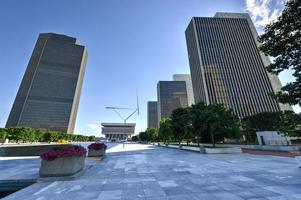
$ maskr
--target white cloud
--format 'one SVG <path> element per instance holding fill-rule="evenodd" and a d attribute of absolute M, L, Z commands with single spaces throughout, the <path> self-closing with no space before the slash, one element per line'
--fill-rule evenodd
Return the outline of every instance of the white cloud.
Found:
<path fill-rule="evenodd" d="M 281 13 L 284 7 L 285 0 L 245 0 L 246 2 L 246 9 L 250 14 L 253 21 L 256 27 L 262 27 L 269 23 L 270 22 L 277 19 L 277 18 Z"/>
<path fill-rule="evenodd" d="M 91 129 L 95 130 L 99 129 L 99 126 L 96 124 L 87 124 L 87 126 Z"/>

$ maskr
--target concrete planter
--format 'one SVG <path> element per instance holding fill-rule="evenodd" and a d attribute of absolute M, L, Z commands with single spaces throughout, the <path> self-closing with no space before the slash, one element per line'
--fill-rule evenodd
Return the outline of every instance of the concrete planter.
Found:
<path fill-rule="evenodd" d="M 199 150 L 201 154 L 205 154 L 206 152 L 206 151 L 203 145 L 200 145 L 199 148 Z"/>
<path fill-rule="evenodd" d="M 85 164 L 85 156 L 74 156 L 72 157 L 66 157 L 56 158 L 55 160 L 49 161 L 42 159 L 41 165 L 40 168 L 39 173 L 41 177 L 48 177 L 67 176 L 73 175 L 75 174 L 83 169 Z"/>
<path fill-rule="evenodd" d="M 237 147 L 234 147 L 230 148 L 205 148 L 205 152 L 208 154 L 230 154 L 239 153 L 243 152 L 241 150 L 241 148 Z"/>
<path fill-rule="evenodd" d="M 297 162 L 299 168 L 301 168 L 301 156 L 296 156 L 295 158 Z"/>
<path fill-rule="evenodd" d="M 106 151 L 105 149 L 97 150 L 89 149 L 88 153 L 88 157 L 101 157 L 105 155 Z"/>

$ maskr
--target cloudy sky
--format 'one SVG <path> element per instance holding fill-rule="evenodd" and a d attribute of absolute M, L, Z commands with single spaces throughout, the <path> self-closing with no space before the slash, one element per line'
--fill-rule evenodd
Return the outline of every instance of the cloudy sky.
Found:
<path fill-rule="evenodd" d="M 53 32 L 77 37 L 87 48 L 89 55 L 88 62 L 76 125 L 76 133 L 91 135 L 100 135 L 100 122 L 120 122 L 119 118 L 111 111 L 104 108 L 108 106 L 135 107 L 136 101 L 136 89 L 138 89 L 139 99 L 141 111 L 139 116 L 135 115 L 129 122 L 137 123 L 137 132 L 144 130 L 146 126 L 146 102 L 150 100 L 156 100 L 156 85 L 159 80 L 171 80 L 173 73 L 189 73 L 189 68 L 184 31 L 193 16 L 212 16 L 218 11 L 231 12 L 249 12 L 259 32 L 262 32 L 264 25 L 277 18 L 281 12 L 284 4 L 282 0 L 142 0 L 93 0 L 89 1 L 75 0 L 54 0 L 50 1 L 32 0 L 25 1 L 21 0 L 2 0 L 0 8 L 0 22 L 1 26 L 0 39 L 1 46 L 0 51 L 0 127 L 4 127 L 32 51 L 39 33 L 44 32 Z M 282 83 L 292 80 L 288 72 L 280 75 Z"/>

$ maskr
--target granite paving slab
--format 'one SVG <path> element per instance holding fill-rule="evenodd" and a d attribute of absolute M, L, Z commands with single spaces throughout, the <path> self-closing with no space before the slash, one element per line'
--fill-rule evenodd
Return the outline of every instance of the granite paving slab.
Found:
<path fill-rule="evenodd" d="M 49 199 L 70 199 L 74 200 L 81 199 L 91 199 L 105 200 L 109 199 L 120 200 L 130 199 L 159 200 L 169 199 L 193 200 L 195 199 L 214 200 L 218 199 L 227 200 L 293 199 L 301 199 L 301 169 L 298 168 L 293 158 L 242 154 L 200 154 L 192 152 L 140 144 L 126 144 L 124 149 L 121 143 L 108 150 L 106 158 L 86 171 L 83 175 L 73 180 L 67 181 L 59 181 L 44 183 L 37 183 L 7 197 L 4 199 L 34 199 L 38 200 Z"/>

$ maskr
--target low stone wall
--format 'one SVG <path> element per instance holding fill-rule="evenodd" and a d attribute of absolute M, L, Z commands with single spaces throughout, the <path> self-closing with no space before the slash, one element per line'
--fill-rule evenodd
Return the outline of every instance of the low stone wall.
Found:
<path fill-rule="evenodd" d="M 301 146 L 295 145 L 282 146 L 274 145 L 245 145 L 241 147 L 244 149 L 249 149 L 264 150 L 281 151 L 298 151 Z"/>
<path fill-rule="evenodd" d="M 183 146 L 183 145 L 179 147 L 179 145 L 174 145 L 174 144 L 172 145 L 159 145 L 161 146 L 171 148 L 179 149 L 184 150 L 197 152 L 211 154 L 233 154 L 242 153 L 242 149 L 239 147 L 234 147 L 216 148 L 206 148 L 202 146 L 201 147 L 189 146 Z"/>
<path fill-rule="evenodd" d="M 54 149 L 67 147 L 68 146 L 73 146 L 70 144 L 48 144 L 30 145 L 22 145 L 22 144 L 19 146 L 5 146 L 1 147 L 0 145 L 0 157 L 5 157 L 24 156 L 39 156 L 44 152 Z"/>
<path fill-rule="evenodd" d="M 300 152 L 298 151 L 286 151 L 280 150 L 282 151 L 270 150 L 266 150 L 254 149 L 250 149 L 242 148 L 242 152 L 245 153 L 257 155 L 270 155 L 274 156 L 291 157 L 300 156 Z"/>
<path fill-rule="evenodd" d="M 241 148 L 237 147 L 231 147 L 229 148 L 205 148 L 205 152 L 208 154 L 233 154 L 242 153 L 242 152 Z"/>

